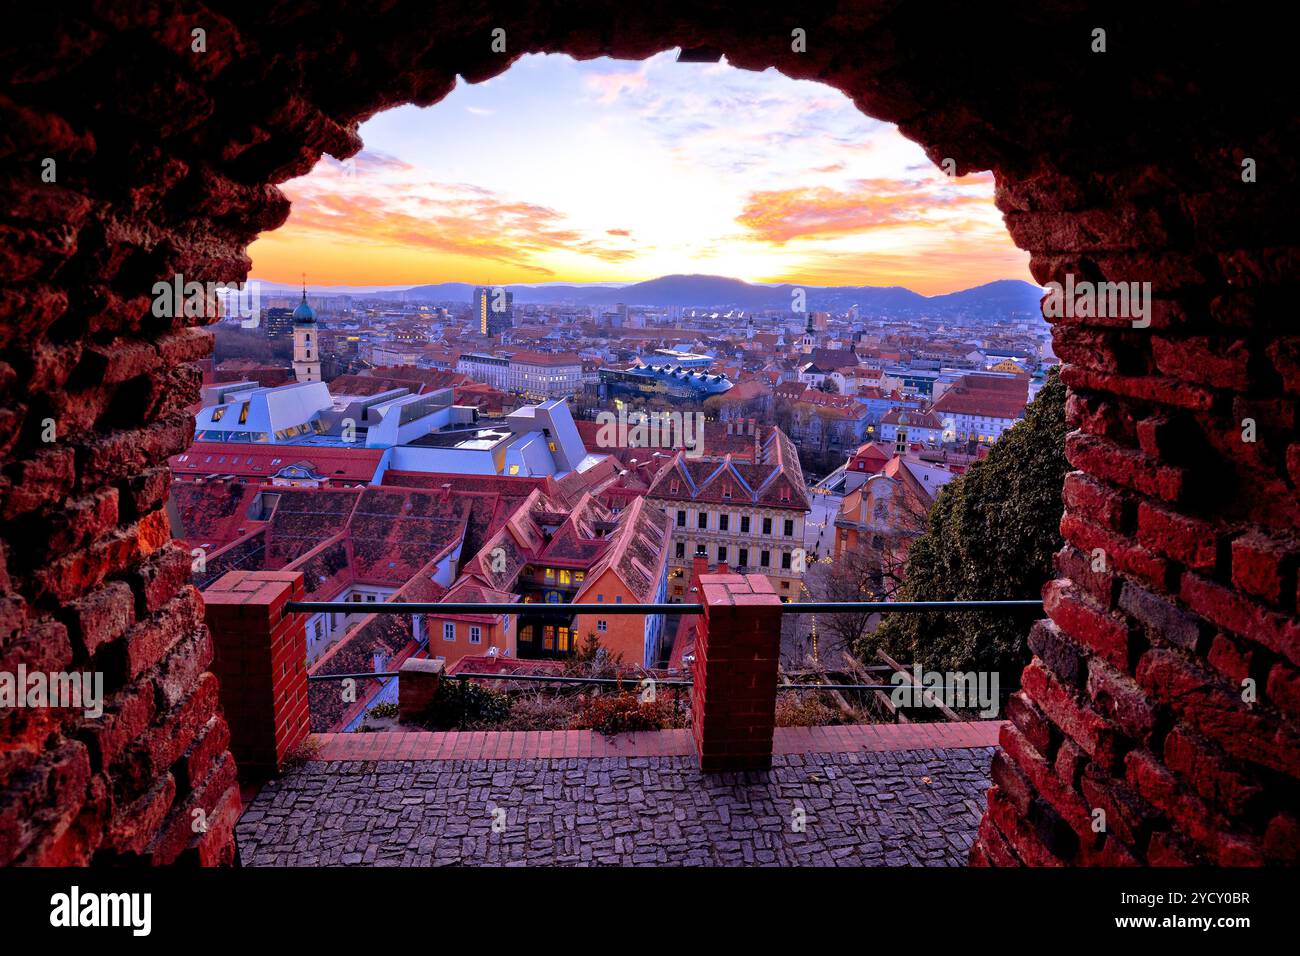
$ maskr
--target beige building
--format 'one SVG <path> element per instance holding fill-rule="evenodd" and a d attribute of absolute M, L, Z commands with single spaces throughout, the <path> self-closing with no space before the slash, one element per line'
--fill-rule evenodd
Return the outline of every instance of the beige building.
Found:
<path fill-rule="evenodd" d="M 787 601 L 797 601 L 808 558 L 804 549 L 804 525 L 811 506 L 795 448 L 781 430 L 772 427 L 760 445 L 756 462 L 726 456 L 690 458 L 681 452 L 657 475 L 645 496 L 668 515 L 672 529 L 669 557 L 668 598 L 687 601 L 691 563 L 696 556 L 706 557 L 711 564 L 726 564 L 736 572 L 766 574 L 778 596 Z"/>

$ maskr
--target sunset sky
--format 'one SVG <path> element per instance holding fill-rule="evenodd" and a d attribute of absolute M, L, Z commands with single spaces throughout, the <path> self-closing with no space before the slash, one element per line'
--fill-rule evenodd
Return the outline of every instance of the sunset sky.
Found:
<path fill-rule="evenodd" d="M 758 282 L 792 282 L 816 285 L 902 285 L 930 295 L 1004 278 L 1030 279 L 1027 254 L 1014 247 L 994 206 L 992 177 L 986 173 L 951 181 L 893 127 L 861 115 L 846 96 L 824 85 L 714 64 L 679 64 L 671 50 L 639 63 L 601 59 L 581 63 L 561 55 L 529 55 L 497 78 L 477 85 L 462 84 L 431 108 L 400 107 L 372 118 L 360 131 L 367 148 L 347 165 L 325 157 L 310 174 L 282 185 L 294 205 L 287 225 L 252 244 L 253 278 L 294 284 L 305 271 L 310 285 L 394 286 L 453 281 L 487 284 L 606 281 L 633 282 L 673 273 L 709 273 Z"/>

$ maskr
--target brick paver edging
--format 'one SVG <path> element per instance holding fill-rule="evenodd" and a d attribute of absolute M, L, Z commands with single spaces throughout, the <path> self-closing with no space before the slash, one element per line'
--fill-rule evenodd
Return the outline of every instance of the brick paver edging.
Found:
<path fill-rule="evenodd" d="M 695 746 L 690 730 L 657 731 L 606 736 L 591 730 L 569 731 L 490 732 L 407 732 L 329 733 L 312 735 L 311 759 L 326 761 L 372 760 L 488 760 L 570 758 L 694 756 Z M 954 723 L 886 724 L 777 728 L 774 735 L 774 754 L 873 752 L 996 747 L 1002 720 Z"/>

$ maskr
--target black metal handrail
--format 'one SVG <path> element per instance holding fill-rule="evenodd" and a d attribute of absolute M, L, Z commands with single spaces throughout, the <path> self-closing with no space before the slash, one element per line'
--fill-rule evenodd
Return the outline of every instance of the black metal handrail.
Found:
<path fill-rule="evenodd" d="M 646 675 L 630 675 L 620 678 L 602 678 L 573 676 L 462 672 L 443 676 L 445 680 L 465 681 L 470 679 L 500 681 L 514 681 L 605 686 L 627 686 L 629 690 L 639 688 L 641 680 L 648 679 L 658 688 L 689 688 L 694 686 L 694 681 L 690 680 L 653 678 Z M 922 686 L 913 684 L 827 684 L 811 683 L 789 684 L 776 684 L 776 691 L 890 691 L 910 686 L 927 694 L 958 688 L 963 685 Z M 349 679 L 383 679 L 401 676 L 398 671 L 308 675 L 307 681 L 323 681 Z M 1013 691 L 1000 691 L 1000 696 L 1006 696 Z"/>
<path fill-rule="evenodd" d="M 530 603 L 402 602 L 364 603 L 340 601 L 287 601 L 287 611 L 302 613 L 397 614 L 492 614 L 597 613 L 614 615 L 678 614 L 704 614 L 705 605 L 664 603 L 642 604 L 564 604 Z M 936 611 L 1024 608 L 1043 608 L 1042 600 L 1025 600 L 828 602 L 783 603 L 772 608 L 781 614 L 844 613 L 922 613 Z"/>

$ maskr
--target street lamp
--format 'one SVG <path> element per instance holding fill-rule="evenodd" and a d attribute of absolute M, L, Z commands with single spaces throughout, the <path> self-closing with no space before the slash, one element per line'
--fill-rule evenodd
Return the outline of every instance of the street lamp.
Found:
<path fill-rule="evenodd" d="M 817 615 L 813 613 L 811 623 L 811 634 L 812 654 L 813 660 L 815 665 L 819 665 L 819 658 L 817 632 Z M 800 581 L 800 586 L 802 593 L 810 598 L 812 597 L 811 593 L 807 587 L 805 582 Z"/>

